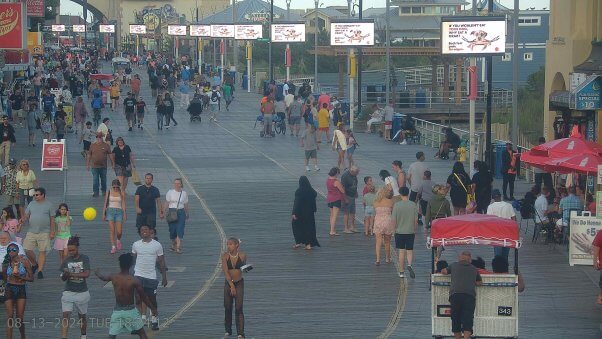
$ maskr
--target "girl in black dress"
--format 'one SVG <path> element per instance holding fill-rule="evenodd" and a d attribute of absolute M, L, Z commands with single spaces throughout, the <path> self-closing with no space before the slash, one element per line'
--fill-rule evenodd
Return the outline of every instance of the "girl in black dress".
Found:
<path fill-rule="evenodd" d="M 299 187 L 296 191 L 292 215 L 292 227 L 295 240 L 294 248 L 298 248 L 305 244 L 305 250 L 310 250 L 316 246 L 320 246 L 317 240 L 316 235 L 315 215 L 316 209 L 316 199 L 317 193 L 312 187 L 307 177 L 302 175 L 299 180 Z"/>
<path fill-rule="evenodd" d="M 457 161 L 454 165 L 452 171 L 447 180 L 447 186 L 451 188 L 450 193 L 453 209 L 454 207 L 454 215 L 465 214 L 465 210 L 467 205 L 467 191 L 471 183 L 469 176 L 465 171 L 462 163 Z"/>
<path fill-rule="evenodd" d="M 473 175 L 472 182 L 472 187 L 475 194 L 476 201 L 477 207 L 476 212 L 482 214 L 486 214 L 487 209 L 491 201 L 491 197 L 493 177 L 489 171 L 488 167 L 486 163 L 481 161 L 477 161 L 476 167 L 478 172 Z"/>

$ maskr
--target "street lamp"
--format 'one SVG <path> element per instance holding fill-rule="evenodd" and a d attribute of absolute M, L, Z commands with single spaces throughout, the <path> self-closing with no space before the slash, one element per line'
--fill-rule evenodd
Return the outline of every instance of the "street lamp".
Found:
<path fill-rule="evenodd" d="M 273 40 L 271 25 L 272 27 L 274 15 L 274 0 L 271 0 L 270 3 L 270 30 L 269 28 L 270 34 L 270 41 L 268 42 L 269 52 L 269 77 L 270 81 L 274 80 L 274 70 L 272 58 L 272 38 Z"/>
<path fill-rule="evenodd" d="M 318 24 L 319 26 L 318 19 L 318 12 L 319 0 L 314 0 L 315 4 L 315 20 L 314 24 L 315 28 L 314 41 L 314 64 L 315 62 L 314 69 L 314 86 L 313 90 L 315 93 L 318 86 L 318 37 L 319 29 Z"/>
<path fill-rule="evenodd" d="M 290 64 L 289 60 L 290 56 L 290 45 L 288 42 L 286 45 L 285 59 L 286 73 L 286 82 L 290 81 Z M 287 12 L 287 21 L 290 21 L 290 9 L 291 1 L 293 0 L 286 0 Z"/>

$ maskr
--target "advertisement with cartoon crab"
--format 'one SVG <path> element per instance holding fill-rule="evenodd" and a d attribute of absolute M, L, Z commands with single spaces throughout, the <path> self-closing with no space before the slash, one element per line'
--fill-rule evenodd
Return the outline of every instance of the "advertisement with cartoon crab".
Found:
<path fill-rule="evenodd" d="M 241 25 L 235 25 L 234 32 L 235 32 L 234 37 L 237 40 L 255 40 L 263 37 L 263 29 L 262 25 L 258 24 L 243 24 Z"/>
<path fill-rule="evenodd" d="M 442 47 L 442 54 L 500 54 L 505 52 L 506 38 L 506 21 L 502 19 L 498 21 L 468 21 L 442 22 L 442 37 L 441 41 Z"/>
<path fill-rule="evenodd" d="M 115 25 L 104 24 L 100 24 L 102 25 L 99 25 L 99 32 L 102 33 L 115 33 Z"/>
<path fill-rule="evenodd" d="M 374 46 L 374 22 L 348 22 L 344 23 L 332 22 L 331 27 L 330 46 Z"/>
<path fill-rule="evenodd" d="M 187 26 L 183 25 L 168 25 L 168 35 L 181 36 L 186 36 L 187 34 Z"/>
<path fill-rule="evenodd" d="M 138 25 L 130 24 L 129 28 L 130 32 L 130 34 L 146 34 L 147 30 L 146 29 L 146 25 Z"/>
<path fill-rule="evenodd" d="M 189 28 L 189 32 L 190 36 L 195 37 L 211 37 L 211 25 L 190 25 Z"/>
<path fill-rule="evenodd" d="M 234 38 L 234 25 L 211 25 L 211 37 L 216 38 Z"/>
<path fill-rule="evenodd" d="M 272 42 L 305 42 L 305 23 L 296 23 L 284 24 L 278 23 L 280 24 L 272 24 L 271 29 L 271 37 Z"/>

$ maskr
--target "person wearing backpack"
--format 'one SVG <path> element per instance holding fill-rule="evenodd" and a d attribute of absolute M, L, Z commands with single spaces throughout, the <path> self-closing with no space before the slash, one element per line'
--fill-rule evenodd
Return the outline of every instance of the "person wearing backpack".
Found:
<path fill-rule="evenodd" d="M 210 97 L 209 103 L 210 109 L 210 118 L 209 116 L 210 121 L 218 122 L 217 121 L 217 112 L 219 108 L 219 103 L 221 96 L 220 92 L 217 90 L 217 86 L 213 86 L 209 97 Z"/>

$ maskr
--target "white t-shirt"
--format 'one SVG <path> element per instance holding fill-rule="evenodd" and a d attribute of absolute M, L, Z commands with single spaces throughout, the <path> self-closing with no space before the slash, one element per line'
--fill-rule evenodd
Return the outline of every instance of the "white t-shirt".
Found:
<path fill-rule="evenodd" d="M 289 86 L 286 82 L 283 86 L 283 96 L 285 96 L 288 94 L 289 88 Z"/>
<path fill-rule="evenodd" d="M 178 192 L 173 189 L 170 189 L 166 194 L 166 200 L 169 204 L 169 208 L 174 208 L 183 209 L 184 205 L 188 203 L 188 196 L 186 191 L 184 191 Z M 180 200 L 178 204 L 178 199 L 180 199 Z M 180 194 L 181 192 L 181 198 L 180 198 Z"/>
<path fill-rule="evenodd" d="M 135 242 L 132 246 L 132 253 L 136 254 L 136 261 L 134 269 L 134 275 L 145 278 L 156 280 L 157 278 L 155 266 L 158 257 L 164 255 L 163 248 L 159 242 L 153 239 L 149 242 L 144 242 L 142 239 Z"/>
<path fill-rule="evenodd" d="M 285 101 L 286 108 L 289 108 L 291 104 L 294 100 L 294 95 L 292 94 L 286 94 L 284 98 L 284 103 Z"/>
<path fill-rule="evenodd" d="M 545 213 L 548 209 L 548 202 L 546 197 L 542 195 L 539 195 L 534 204 L 534 206 L 536 213 L 536 221 L 539 223 L 544 223 L 548 222 L 548 219 Z"/>
<path fill-rule="evenodd" d="M 494 215 L 501 218 L 510 219 L 515 216 L 515 212 L 511 204 L 508 203 L 503 201 L 498 201 L 500 202 L 494 202 L 488 206 L 487 213 L 489 215 Z"/>
<path fill-rule="evenodd" d="M 393 190 L 393 196 L 397 196 L 400 195 L 399 192 L 399 187 L 397 181 L 394 177 L 390 176 L 386 178 L 385 178 L 384 182 L 386 183 L 384 184 L 390 184 Z"/>
<path fill-rule="evenodd" d="M 429 169 L 424 161 L 417 161 L 409 165 L 408 172 L 411 176 L 411 183 L 410 187 L 411 191 L 418 192 L 422 184 L 424 173 L 426 171 Z"/>

